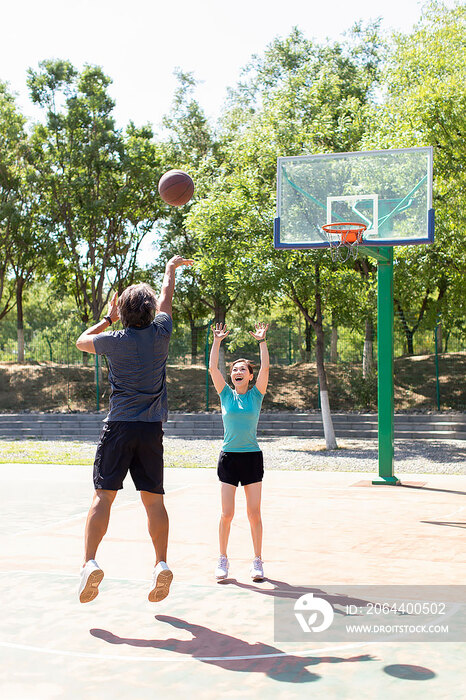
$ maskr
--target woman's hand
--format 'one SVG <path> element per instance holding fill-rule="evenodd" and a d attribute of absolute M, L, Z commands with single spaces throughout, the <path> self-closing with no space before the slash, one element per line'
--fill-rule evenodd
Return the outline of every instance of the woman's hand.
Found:
<path fill-rule="evenodd" d="M 266 338 L 266 333 L 268 329 L 269 325 L 270 324 L 260 323 L 256 323 L 255 326 L 256 330 L 255 332 L 249 331 L 249 332 L 254 339 L 258 341 L 265 340 Z"/>
<path fill-rule="evenodd" d="M 219 323 L 218 322 L 212 330 L 213 330 L 214 339 L 218 339 L 220 343 L 221 342 L 225 339 L 230 332 L 230 330 L 226 331 L 226 324 Z"/>

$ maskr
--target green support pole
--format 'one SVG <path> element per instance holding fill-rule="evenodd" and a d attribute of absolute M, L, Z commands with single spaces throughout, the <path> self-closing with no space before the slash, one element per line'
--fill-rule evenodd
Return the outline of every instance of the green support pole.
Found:
<path fill-rule="evenodd" d="M 378 248 L 381 257 L 378 261 L 378 289 L 377 306 L 378 316 L 377 333 L 378 355 L 378 451 L 379 479 L 373 481 L 372 484 L 382 484 L 395 485 L 400 483 L 393 473 L 394 445 L 394 392 L 393 335 L 394 312 L 393 291 L 393 248 Z"/>
<path fill-rule="evenodd" d="M 440 394 L 439 373 L 439 369 L 438 346 L 438 334 L 439 320 L 435 327 L 434 339 L 435 345 L 435 361 L 436 383 L 436 390 L 437 410 L 440 411 Z"/>

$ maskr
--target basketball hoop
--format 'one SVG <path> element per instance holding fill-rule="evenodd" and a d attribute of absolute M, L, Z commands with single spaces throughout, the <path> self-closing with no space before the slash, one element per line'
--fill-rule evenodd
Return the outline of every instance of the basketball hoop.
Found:
<path fill-rule="evenodd" d="M 365 224 L 357 222 L 338 222 L 322 225 L 322 228 L 326 235 L 326 238 L 329 244 L 330 253 L 333 261 L 337 261 L 346 262 L 350 257 L 357 259 L 359 246 L 363 241 L 363 234 L 367 227 Z"/>

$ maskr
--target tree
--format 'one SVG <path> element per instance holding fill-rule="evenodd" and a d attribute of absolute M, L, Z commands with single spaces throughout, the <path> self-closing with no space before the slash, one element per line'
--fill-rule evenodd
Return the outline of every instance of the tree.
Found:
<path fill-rule="evenodd" d="M 235 178 L 218 178 L 208 196 L 193 206 L 187 219 L 187 226 L 196 243 L 195 270 L 197 274 L 200 293 L 199 299 L 212 315 L 214 323 L 225 323 L 227 315 L 232 307 L 253 298 L 254 278 L 249 249 L 249 243 L 251 212 L 247 198 Z M 224 375 L 226 374 L 224 354 L 220 348 L 219 366 Z"/>
<path fill-rule="evenodd" d="M 255 270 L 255 277 L 261 290 L 273 286 L 276 293 L 285 293 L 297 306 L 316 336 L 316 357 L 321 393 L 322 414 L 327 446 L 333 449 L 336 445 L 330 413 L 324 357 L 323 315 L 325 311 L 332 315 L 331 281 L 339 274 L 327 255 L 271 251 L 276 163 L 277 156 L 356 150 L 364 132 L 370 94 L 377 77 L 378 65 L 377 50 L 378 42 L 376 26 L 366 31 L 359 24 L 353 33 L 353 42 L 346 51 L 339 43 L 319 45 L 307 40 L 297 29 L 284 39 L 276 39 L 261 58 L 255 58 L 245 73 L 245 79 L 230 96 L 231 105 L 223 120 L 225 150 L 228 154 L 229 169 L 242 178 L 244 189 L 249 192 L 247 206 L 250 211 L 260 210 L 263 223 L 249 232 L 249 269 Z M 341 299 L 334 299 L 333 309 L 342 311 Z M 357 275 L 352 274 L 351 283 L 358 285 Z M 257 183 L 256 187 L 250 187 L 253 180 Z"/>
<path fill-rule="evenodd" d="M 219 164 L 216 159 L 217 145 L 214 132 L 203 110 L 192 95 L 197 82 L 192 74 L 178 70 L 175 73 L 178 83 L 170 113 L 164 117 L 163 123 L 168 132 L 167 138 L 161 145 L 165 168 L 180 168 L 190 173 L 195 183 L 195 191 L 193 199 L 186 205 L 179 208 L 165 205 L 162 210 L 163 218 L 159 224 L 157 245 L 159 252 L 159 260 L 148 270 L 151 276 L 159 277 L 163 276 L 164 262 L 176 253 L 188 258 L 199 257 L 199 243 L 196 232 L 187 225 L 191 208 L 209 193 L 212 181 L 216 177 Z M 198 269 L 189 268 L 177 287 L 174 303 L 174 312 L 180 319 L 188 322 L 191 335 L 191 361 L 196 362 L 199 333 L 207 328 L 213 312 L 203 297 L 203 282 Z"/>
<path fill-rule="evenodd" d="M 170 112 L 163 118 L 163 124 L 169 133 L 168 139 L 165 145 L 165 156 L 168 162 L 172 162 L 173 166 L 180 167 L 183 163 L 191 170 L 197 170 L 206 157 L 216 153 L 217 145 L 214 132 L 203 110 L 193 96 L 194 89 L 198 83 L 193 74 L 176 69 L 174 74 L 178 82 Z"/>
<path fill-rule="evenodd" d="M 466 271 L 466 252 L 462 234 L 466 227 L 466 215 L 463 203 L 466 187 L 466 175 L 464 165 L 466 158 L 466 50 L 464 41 L 465 5 L 458 4 L 451 9 L 439 2 L 430 2 L 425 5 L 421 19 L 411 34 L 395 34 L 392 38 L 383 75 L 383 99 L 380 105 L 374 107 L 369 129 L 363 140 L 363 148 L 388 148 L 432 145 L 434 149 L 434 206 L 436 213 L 436 242 L 432 245 L 410 246 L 404 249 L 395 248 L 394 282 L 396 303 L 406 335 L 408 352 L 414 352 L 413 337 L 416 330 L 425 322 L 433 329 L 439 316 L 444 315 L 444 321 L 450 327 L 457 326 L 464 317 L 464 303 L 455 303 L 464 297 L 462 278 Z"/>
<path fill-rule="evenodd" d="M 5 84 L 0 83 L 0 320 L 14 307 L 16 299 L 14 283 L 11 277 L 11 260 L 14 238 L 14 234 L 18 221 L 18 213 L 17 204 L 20 197 L 21 182 L 24 172 L 24 150 L 26 137 L 24 129 L 25 120 L 18 110 L 13 97 L 9 92 Z"/>
<path fill-rule="evenodd" d="M 33 279 L 42 275 L 46 276 L 55 258 L 55 250 L 48 234 L 48 229 L 39 216 L 39 207 L 36 194 L 34 190 L 34 181 L 30 176 L 30 168 L 25 166 L 19 189 L 14 202 L 14 215 L 11 222 L 10 266 L 15 288 L 16 302 L 18 353 L 18 362 L 24 362 L 25 343 L 24 338 L 24 324 L 23 301 L 24 293 Z"/>
<path fill-rule="evenodd" d="M 29 70 L 28 84 L 33 102 L 42 107 L 46 114 L 45 124 L 36 124 L 32 135 L 33 155 L 40 183 L 41 203 L 59 252 L 59 262 L 54 274 L 54 282 L 74 293 L 83 323 L 98 319 L 108 300 L 112 286 L 120 291 L 134 280 L 137 269 L 137 255 L 143 238 L 152 228 L 160 213 L 157 195 L 157 182 L 161 173 L 161 156 L 153 141 L 152 130 L 147 126 L 138 128 L 131 122 L 123 134 L 117 130 L 112 115 L 114 104 L 107 92 L 110 80 L 99 67 L 87 66 L 79 73 L 68 61 L 42 61 L 37 71 Z"/>

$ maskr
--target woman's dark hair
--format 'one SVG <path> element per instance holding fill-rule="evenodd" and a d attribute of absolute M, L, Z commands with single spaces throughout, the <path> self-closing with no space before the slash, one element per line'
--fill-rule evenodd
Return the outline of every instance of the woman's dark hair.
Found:
<path fill-rule="evenodd" d="M 247 366 L 250 373 L 253 374 L 254 372 L 254 364 L 252 361 L 242 358 L 240 358 L 230 363 L 230 374 L 235 364 L 242 362 L 246 363 Z"/>
<path fill-rule="evenodd" d="M 157 307 L 157 300 L 155 292 L 148 284 L 143 283 L 132 285 L 125 289 L 119 298 L 118 303 L 118 308 L 121 322 L 124 327 L 141 327 L 148 326 L 153 320 L 155 316 Z"/>

